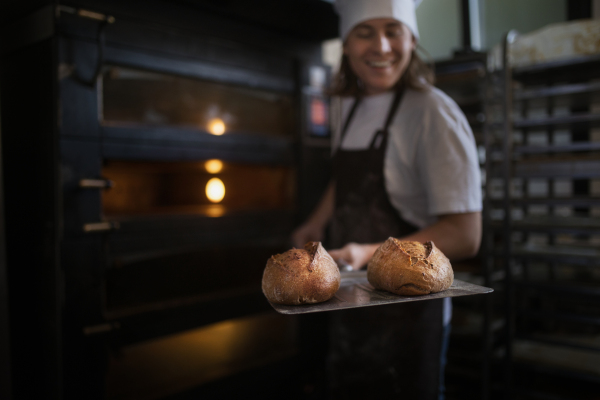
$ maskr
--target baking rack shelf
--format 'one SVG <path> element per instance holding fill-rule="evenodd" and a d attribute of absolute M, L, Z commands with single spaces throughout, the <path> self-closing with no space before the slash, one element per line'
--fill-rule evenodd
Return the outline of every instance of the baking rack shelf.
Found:
<path fill-rule="evenodd" d="M 550 283 L 545 282 L 523 281 L 515 281 L 514 285 L 524 290 L 530 289 L 531 290 L 537 290 L 555 293 L 558 294 L 566 294 L 574 296 L 598 296 L 595 301 L 600 301 L 600 286 L 587 286 L 584 284 L 579 284 L 575 285 Z"/>
<path fill-rule="evenodd" d="M 535 205 L 562 206 L 587 207 L 600 206 L 600 198 L 582 197 L 554 197 L 556 198 L 548 197 L 539 197 L 535 198 L 511 198 L 510 201 L 512 205 L 520 206 Z M 500 199 L 490 199 L 491 204 L 494 206 L 500 206 Z"/>
<path fill-rule="evenodd" d="M 559 82 L 590 81 L 594 79 L 598 79 L 598 72 L 600 68 L 600 55 L 588 55 L 586 56 L 575 56 L 558 60 L 544 62 L 513 68 L 511 72 L 514 79 L 522 83 L 526 83 L 530 85 L 543 84 L 550 82 Z M 576 74 L 572 73 L 576 70 Z"/>
<path fill-rule="evenodd" d="M 514 34 L 508 34 L 504 44 L 504 68 L 488 75 L 494 89 L 488 90 L 488 109 L 485 123 L 488 184 L 486 201 L 494 261 L 503 265 L 506 276 L 505 307 L 505 330 L 507 347 L 501 367 L 504 379 L 503 398 L 588 399 L 590 394 L 583 391 L 561 391 L 560 386 L 600 383 L 600 270 L 600 192 L 600 55 L 580 56 L 512 69 L 507 61 L 511 43 L 508 39 L 520 40 Z M 537 384 L 546 376 L 553 376 L 553 389 L 546 390 Z"/>
<path fill-rule="evenodd" d="M 579 142 L 577 143 L 563 144 L 559 145 L 545 146 L 515 146 L 514 151 L 515 154 L 534 154 L 553 153 L 568 152 L 591 151 L 596 151 L 600 150 L 600 143 L 596 142 Z"/>
<path fill-rule="evenodd" d="M 530 232 L 537 232 L 557 234 L 563 233 L 564 234 L 596 234 L 600 233 L 600 226 L 589 224 L 583 225 L 585 224 L 580 225 L 563 223 L 558 223 L 554 225 L 549 221 L 542 221 L 536 224 L 534 221 L 516 221 L 512 223 L 511 228 L 514 230 Z M 498 231 L 503 229 L 503 225 L 497 223 L 492 226 L 494 230 Z"/>
<path fill-rule="evenodd" d="M 555 376 L 587 381 L 595 383 L 600 383 L 600 374 L 591 373 L 577 369 L 567 367 L 558 363 L 550 367 L 540 365 L 540 363 L 522 358 L 518 362 L 518 366 L 519 368 Z M 557 399 L 565 400 L 565 397 L 557 397 Z"/>
<path fill-rule="evenodd" d="M 534 261 L 534 260 L 558 263 L 566 263 L 575 266 L 593 267 L 597 266 L 600 261 L 600 257 L 596 255 L 590 255 L 578 253 L 560 253 L 562 252 L 547 250 L 549 251 L 521 249 L 516 248 L 511 254 L 511 258 L 528 261 Z"/>
<path fill-rule="evenodd" d="M 548 128 L 552 127 L 556 128 L 595 127 L 600 126 L 600 114 L 576 114 L 565 116 L 553 116 L 545 118 L 531 119 L 526 119 L 514 121 L 514 129 L 531 128 Z"/>
<path fill-rule="evenodd" d="M 600 82 L 586 82 L 584 83 L 568 84 L 557 86 L 527 89 L 515 90 L 513 96 L 513 100 L 517 101 L 526 100 L 538 100 L 547 97 L 551 97 L 555 100 L 553 101 L 560 100 L 562 96 L 569 100 L 573 100 L 577 98 L 577 96 L 582 94 L 587 95 L 597 92 L 600 92 Z M 589 101 L 589 96 L 585 96 L 584 99 Z"/>
<path fill-rule="evenodd" d="M 515 336 L 517 340 L 523 340 L 525 341 L 536 342 L 553 346 L 563 346 L 571 348 L 594 352 L 600 352 L 600 344 L 596 338 L 594 342 L 589 340 L 585 341 L 580 339 L 576 337 L 570 337 L 567 335 L 563 335 L 563 337 L 541 337 L 537 335 L 526 335 L 523 334 Z"/>
<path fill-rule="evenodd" d="M 600 178 L 600 156 L 586 154 L 580 157 L 571 155 L 553 159 L 548 158 L 528 159 L 515 164 L 513 167 L 513 173 L 512 177 L 523 178 L 550 178 L 555 179 L 560 178 L 587 179 Z M 500 177 L 504 176 L 504 167 L 501 165 L 493 165 L 491 171 L 490 177 Z"/>
<path fill-rule="evenodd" d="M 524 309 L 526 310 L 519 310 L 516 315 L 519 316 L 524 316 L 530 319 L 548 319 L 552 320 L 570 322 L 588 324 L 593 325 L 600 326 L 600 318 L 596 317 L 581 316 L 576 314 L 568 313 L 546 312 L 540 311 L 530 310 Z"/>

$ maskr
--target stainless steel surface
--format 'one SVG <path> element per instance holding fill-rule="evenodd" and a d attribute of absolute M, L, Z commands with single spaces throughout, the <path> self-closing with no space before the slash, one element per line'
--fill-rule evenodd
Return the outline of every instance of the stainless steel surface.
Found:
<path fill-rule="evenodd" d="M 332 299 L 322 303 L 292 306 L 271 303 L 274 309 L 281 314 L 300 314 L 362 307 L 383 305 L 406 302 L 428 300 L 449 297 L 453 297 L 489 293 L 493 292 L 493 289 L 469 283 L 455 279 L 451 287 L 444 291 L 428 295 L 418 296 L 401 296 L 388 292 L 375 289 L 367 280 L 367 273 L 364 271 L 344 272 L 341 273 L 341 282 L 340 287 Z"/>
<path fill-rule="evenodd" d="M 338 266 L 339 270 L 342 272 L 348 272 L 353 271 L 353 267 L 347 262 L 343 259 L 339 259 L 335 261 Z"/>

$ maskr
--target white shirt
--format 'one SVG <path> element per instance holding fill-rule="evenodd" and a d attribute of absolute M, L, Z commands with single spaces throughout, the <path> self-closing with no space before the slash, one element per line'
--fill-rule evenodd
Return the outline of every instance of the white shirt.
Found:
<path fill-rule="evenodd" d="M 389 129 L 388 143 L 384 163 L 385 186 L 391 203 L 404 219 L 421 229 L 436 222 L 438 215 L 482 211 L 481 177 L 475 142 L 471 129 L 464 115 L 456 103 L 439 89 L 433 88 L 424 92 L 407 89 Z M 376 131 L 383 128 L 394 94 L 388 92 L 383 94 L 365 97 L 356 110 L 340 148 L 348 150 L 367 149 Z M 332 101 L 333 153 L 338 149 L 341 130 L 354 101 L 354 98 L 337 98 Z M 452 307 L 450 298 L 445 298 L 443 322 L 445 326 L 451 321 Z"/>
<path fill-rule="evenodd" d="M 473 135 L 465 116 L 454 101 L 436 87 L 424 92 L 407 89 L 389 129 L 388 145 L 384 162 L 385 184 L 391 203 L 404 219 L 420 229 L 435 223 L 438 215 L 482 211 L 481 179 L 476 147 Z M 383 127 L 394 93 L 388 92 L 383 94 L 365 97 L 356 111 L 341 147 L 347 150 L 360 150 L 368 147 L 375 132 Z M 353 98 L 336 98 L 332 103 L 333 142 L 333 152 L 338 148 L 341 128 L 354 102 Z"/>

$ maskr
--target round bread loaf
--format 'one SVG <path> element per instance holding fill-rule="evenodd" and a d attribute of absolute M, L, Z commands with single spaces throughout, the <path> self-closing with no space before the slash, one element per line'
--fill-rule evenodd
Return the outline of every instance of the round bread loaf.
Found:
<path fill-rule="evenodd" d="M 262 290 L 267 299 L 273 303 L 289 305 L 309 304 L 323 302 L 330 299 L 339 288 L 341 279 L 339 269 L 330 255 L 322 246 L 320 242 L 309 242 L 301 249 L 292 249 L 284 253 L 273 256 L 269 259 L 263 274 L 262 285 Z"/>
<path fill-rule="evenodd" d="M 367 268 L 367 279 L 375 288 L 406 296 L 431 294 L 445 290 L 452 285 L 454 276 L 451 265 L 447 257 L 430 241 L 423 243 L 411 241 L 401 241 L 391 237 L 379 247 L 370 261 Z"/>

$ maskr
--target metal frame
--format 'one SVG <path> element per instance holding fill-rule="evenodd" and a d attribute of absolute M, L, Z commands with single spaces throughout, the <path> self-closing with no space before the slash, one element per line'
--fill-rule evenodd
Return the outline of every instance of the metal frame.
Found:
<path fill-rule="evenodd" d="M 599 177 L 600 163 L 597 152 L 600 148 L 597 143 L 588 141 L 561 145 L 534 146 L 513 143 L 513 130 L 520 129 L 525 138 L 528 130 L 545 129 L 551 139 L 555 129 L 563 128 L 584 131 L 600 126 L 598 116 L 590 113 L 583 113 L 562 117 L 526 118 L 515 120 L 513 110 L 514 102 L 523 102 L 523 114 L 527 109 L 527 102 L 538 99 L 546 99 L 549 116 L 558 100 L 573 99 L 576 106 L 585 106 L 600 97 L 600 86 L 588 80 L 599 77 L 600 56 L 581 57 L 511 69 L 508 59 L 509 46 L 517 32 L 510 32 L 505 38 L 503 46 L 504 61 L 502 70 L 504 87 L 503 124 L 490 124 L 490 129 L 502 129 L 502 163 L 489 171 L 491 176 L 501 176 L 504 180 L 504 194 L 502 200 L 492 199 L 492 203 L 503 207 L 504 217 L 502 224 L 494 223 L 490 227 L 503 237 L 503 247 L 494 253 L 503 259 L 506 273 L 506 346 L 504 398 L 510 399 L 525 393 L 529 396 L 558 399 L 563 397 L 515 387 L 515 368 L 526 368 L 537 373 L 550 374 L 589 381 L 600 381 L 598 376 L 555 367 L 549 368 L 541 364 L 526 365 L 514 359 L 512 346 L 515 340 L 524 339 L 536 342 L 596 352 L 600 351 L 600 346 L 583 345 L 564 340 L 542 338 L 518 331 L 522 326 L 537 321 L 568 321 L 599 326 L 600 319 L 594 316 L 576 314 L 563 311 L 543 311 L 526 308 L 517 308 L 517 296 L 538 296 L 544 293 L 593 304 L 600 304 L 600 291 L 597 287 L 583 287 L 572 284 L 566 285 L 555 279 L 552 283 L 536 283 L 528 280 L 529 262 L 544 261 L 551 277 L 558 264 L 562 263 L 578 268 L 596 267 L 600 261 L 600 251 L 555 246 L 555 234 L 596 234 L 600 227 L 597 220 L 572 217 L 559 220 L 553 216 L 513 220 L 511 215 L 513 206 L 545 205 L 551 208 L 559 205 L 590 207 L 600 204 L 597 199 L 580 195 L 569 198 L 529 198 L 525 186 L 522 198 L 512 198 L 510 185 L 513 178 L 523 178 L 525 182 L 531 178 L 554 178 L 591 179 Z M 512 237 L 513 232 L 521 232 L 524 241 L 531 233 L 544 233 L 549 235 L 548 247 L 530 248 L 514 245 Z M 542 161 L 534 158 L 524 161 L 523 157 L 544 154 L 559 155 L 564 152 L 577 152 L 568 157 L 552 158 Z M 518 80 L 530 84 L 547 84 L 545 88 L 513 90 L 513 82 Z M 522 279 L 516 279 L 515 261 L 522 262 Z M 553 190 L 550 183 L 549 194 Z M 578 82 L 570 83 L 575 78 Z"/>

